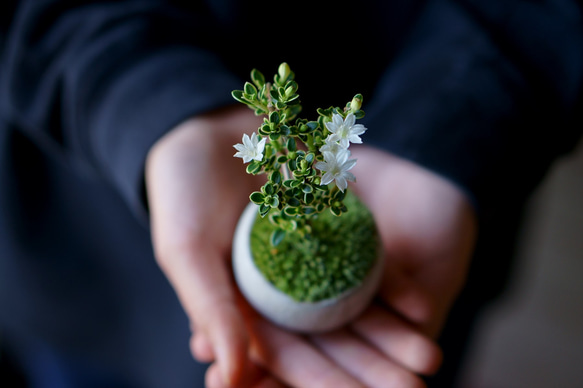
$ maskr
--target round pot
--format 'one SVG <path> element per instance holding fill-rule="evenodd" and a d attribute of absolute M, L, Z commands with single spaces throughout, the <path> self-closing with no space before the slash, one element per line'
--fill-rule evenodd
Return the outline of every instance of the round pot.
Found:
<path fill-rule="evenodd" d="M 381 278 L 383 266 L 382 253 L 378 258 L 362 283 L 335 297 L 317 302 L 298 302 L 271 284 L 257 268 L 252 257 L 250 242 L 251 231 L 257 212 L 257 205 L 250 203 L 243 212 L 236 228 L 234 236 L 232 257 L 234 275 L 240 290 L 250 304 L 262 315 L 269 320 L 280 326 L 290 330 L 306 333 L 325 332 L 342 326 L 354 319 L 368 306 L 377 291 Z"/>

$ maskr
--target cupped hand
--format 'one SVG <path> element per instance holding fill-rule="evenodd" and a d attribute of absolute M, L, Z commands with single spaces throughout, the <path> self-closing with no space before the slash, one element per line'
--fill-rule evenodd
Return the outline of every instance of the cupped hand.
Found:
<path fill-rule="evenodd" d="M 379 295 L 387 307 L 409 321 L 427 335 L 435 339 L 440 332 L 452 305 L 464 284 L 475 242 L 477 230 L 475 214 L 467 198 L 456 185 L 420 166 L 382 151 L 363 146 L 354 146 L 353 155 L 358 161 L 353 171 L 357 178 L 354 188 L 362 200 L 368 205 L 376 219 L 385 251 L 385 272 Z"/>
<path fill-rule="evenodd" d="M 242 133 L 249 134 L 257 129 L 261 121 L 248 109 L 232 107 L 196 117 L 181 124 L 159 140 L 149 152 L 146 163 L 146 186 L 151 218 L 151 231 L 156 259 L 175 290 L 191 323 L 194 335 L 191 341 L 192 352 L 202 353 L 202 361 L 215 360 L 224 380 L 233 386 L 239 386 L 246 373 L 248 346 L 248 336 L 240 313 L 235 303 L 234 288 L 229 267 L 231 240 L 238 217 L 248 201 L 248 195 L 262 184 L 256 178 L 245 173 L 245 168 L 240 159 L 232 158 L 235 151 L 232 145 L 241 142 Z"/>

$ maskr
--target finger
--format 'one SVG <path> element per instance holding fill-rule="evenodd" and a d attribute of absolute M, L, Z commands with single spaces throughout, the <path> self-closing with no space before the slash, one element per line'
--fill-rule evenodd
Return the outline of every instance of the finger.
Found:
<path fill-rule="evenodd" d="M 367 387 L 376 388 L 419 388 L 425 386 L 421 379 L 410 371 L 393 362 L 368 344 L 346 330 L 342 329 L 333 332 L 311 336 L 311 340 L 329 357 L 360 381 Z"/>
<path fill-rule="evenodd" d="M 371 306 L 365 313 L 350 325 L 351 330 L 359 336 L 367 341 L 384 354 L 402 366 L 415 373 L 429 375 L 435 373 L 441 364 L 442 358 L 441 350 L 434 342 L 402 319 L 378 306 Z"/>
<path fill-rule="evenodd" d="M 247 372 L 244 379 L 239 381 L 236 386 L 230 385 L 224 381 L 224 379 L 220 369 L 216 363 L 213 363 L 207 370 L 205 377 L 205 385 L 209 388 L 246 387 L 276 387 L 283 386 L 272 377 L 267 375 L 263 369 L 254 363 L 249 361 L 246 367 Z"/>
<path fill-rule="evenodd" d="M 360 383 L 349 374 L 316 349 L 313 345 L 301 337 L 283 330 L 279 329 L 262 319 L 258 319 L 253 322 L 251 354 L 252 359 L 283 382 L 294 387 L 311 388 L 326 388 L 330 387 L 345 388 L 363 387 Z"/>
<path fill-rule="evenodd" d="M 213 353 L 212 345 L 205 335 L 200 331 L 194 333 L 191 338 L 190 342 L 190 346 L 191 352 L 196 359 L 200 362 L 207 363 L 211 362 L 215 360 L 214 351 Z"/>
<path fill-rule="evenodd" d="M 209 342 L 214 356 L 227 383 L 234 385 L 243 378 L 245 371 L 243 367 L 247 362 L 248 344 L 247 335 L 242 317 L 236 306 L 230 279 L 225 261 L 220 255 L 200 247 L 196 249 L 188 249 L 189 252 L 198 252 L 194 255 L 180 251 L 171 254 L 157 255 L 161 267 L 172 284 L 185 310 L 199 332 Z M 209 355 L 204 350 L 202 356 Z"/>

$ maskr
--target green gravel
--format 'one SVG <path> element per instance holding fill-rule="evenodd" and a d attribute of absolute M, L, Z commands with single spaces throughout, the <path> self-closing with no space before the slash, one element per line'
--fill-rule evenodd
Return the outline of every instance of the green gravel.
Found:
<path fill-rule="evenodd" d="M 354 194 L 348 193 L 344 201 L 348 211 L 337 217 L 327 210 L 311 220 L 312 233 L 310 238 L 302 238 L 299 233 L 288 233 L 280 244 L 274 248 L 269 241 L 274 228 L 267 218 L 256 217 L 251 234 L 251 248 L 255 263 L 258 268 L 273 285 L 297 301 L 308 302 L 315 302 L 336 296 L 361 283 L 373 265 L 379 251 L 379 236 L 371 213 Z"/>

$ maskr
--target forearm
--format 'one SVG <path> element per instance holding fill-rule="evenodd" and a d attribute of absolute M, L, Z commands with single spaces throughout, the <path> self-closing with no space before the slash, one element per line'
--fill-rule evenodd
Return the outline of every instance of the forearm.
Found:
<path fill-rule="evenodd" d="M 236 82 L 217 57 L 204 49 L 203 33 L 210 22 L 202 15 L 175 9 L 165 2 L 135 1 L 114 3 L 98 2 L 31 2 L 21 2 L 11 25 L 6 46 L 2 54 L 1 110 L 4 117 L 46 151 L 76 167 L 80 165 L 114 184 L 128 202 L 138 211 L 141 204 L 139 197 L 144 163 L 148 150 L 157 139 L 188 117 L 231 103 L 230 93 Z"/>
<path fill-rule="evenodd" d="M 582 52 L 583 34 L 580 23 L 572 22 L 553 31 L 551 39 L 571 42 L 563 45 L 552 59 L 556 72 L 542 72 L 545 62 L 539 58 L 527 58 L 529 46 L 524 42 L 518 42 L 511 31 L 505 31 L 505 36 L 490 28 L 497 19 L 486 22 L 477 17 L 485 17 L 486 10 L 472 12 L 461 2 L 434 1 L 428 5 L 404 48 L 380 81 L 379 92 L 367 107 L 367 126 L 381 130 L 371 131 L 369 136 L 393 153 L 430 169 L 457 184 L 481 211 L 494 207 L 500 201 L 512 202 L 522 200 L 540 179 L 552 161 L 573 146 L 581 131 L 570 122 L 581 85 L 583 58 L 574 52 Z M 522 26 L 523 34 L 532 39 L 531 45 L 543 44 L 537 34 L 527 32 L 537 29 L 538 17 L 526 14 Z M 511 39 L 526 52 L 519 54 L 515 48 L 511 55 L 501 41 Z M 554 26 L 560 25 L 562 15 L 550 9 L 546 21 Z M 506 2 L 501 8 L 509 7 L 517 2 Z M 555 85 L 552 94 L 547 86 L 551 84 Z M 541 70 L 533 77 L 534 68 Z"/>

